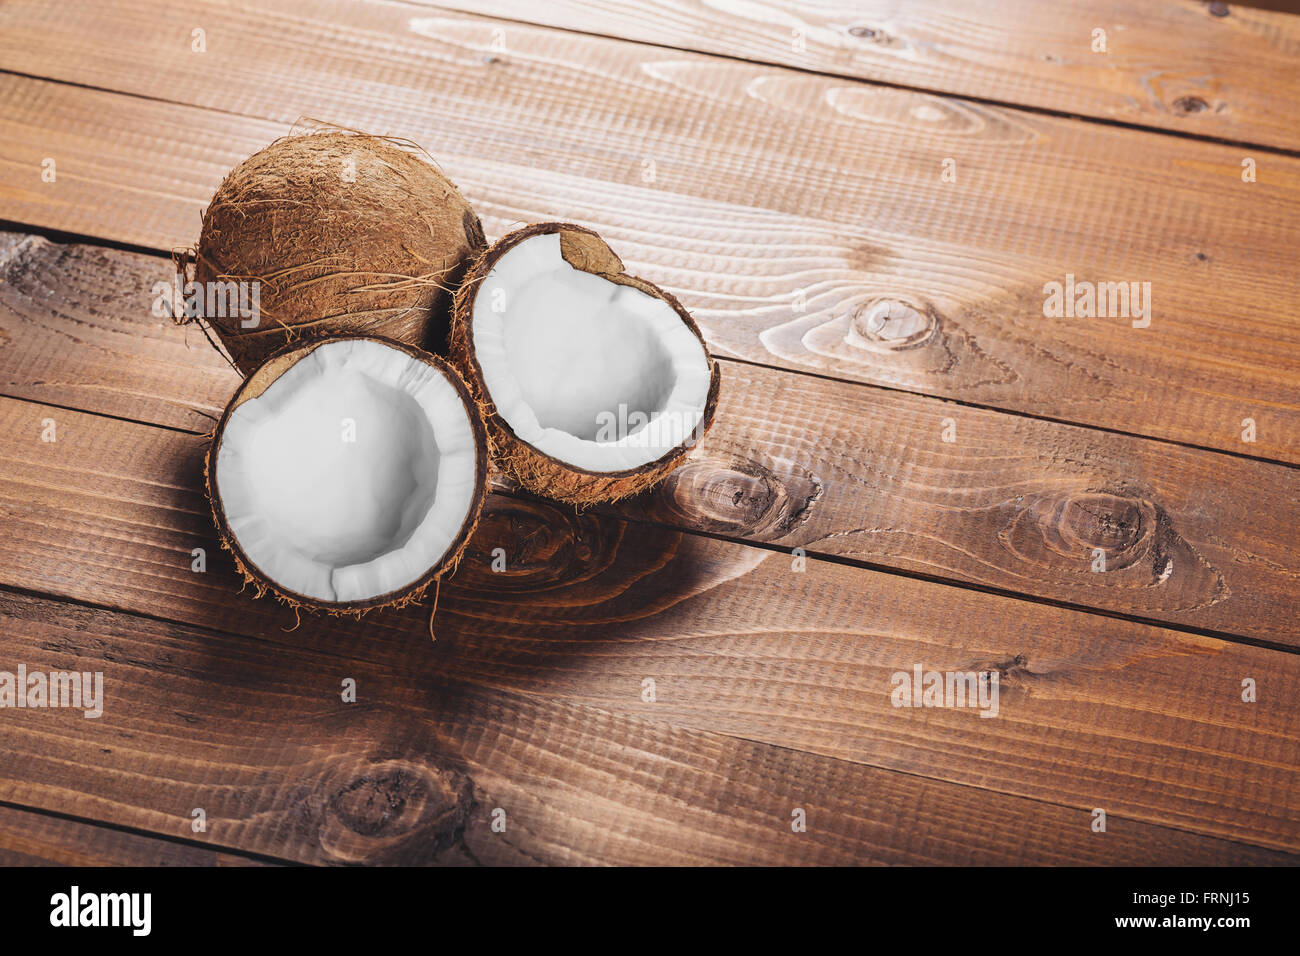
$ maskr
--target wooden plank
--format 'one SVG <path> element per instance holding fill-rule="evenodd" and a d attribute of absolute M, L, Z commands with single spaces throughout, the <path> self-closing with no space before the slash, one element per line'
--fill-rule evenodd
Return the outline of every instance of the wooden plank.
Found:
<path fill-rule="evenodd" d="M 268 865 L 263 861 L 192 844 L 178 842 L 13 807 L 0 806 L 0 866 L 10 867 L 25 866 L 256 866 Z"/>
<path fill-rule="evenodd" d="M 884 566 L 1193 627 L 1294 645 L 1300 609 L 1300 539 L 1300 475 L 1292 468 L 946 403 L 912 395 L 811 378 L 725 361 L 723 401 L 712 433 L 688 464 L 653 493 L 617 509 L 628 517 Z M 208 432 L 240 379 L 194 327 L 181 328 L 151 313 L 152 285 L 169 278 L 170 260 L 1 232 L 11 252 L 0 249 L 0 393 L 195 431 Z M 1106 573 L 1094 573 L 1097 548 L 1104 554 Z"/>
<path fill-rule="evenodd" d="M 782 0 L 760 4 L 707 2 L 700 0 L 555 0 L 542 4 L 514 0 L 414 0 L 425 5 L 820 72 L 1180 132 L 1293 149 L 1300 147 L 1300 76 L 1295 69 L 1295 51 L 1300 45 L 1300 17 L 1220 3 L 1221 14 L 1202 2 L 1142 2 L 1138 0 L 981 0 L 956 4 L 943 0 L 912 0 L 902 5 L 884 0 Z M 1105 52 L 1094 49 L 1094 30 L 1104 30 Z M 503 41 L 508 46 L 514 26 L 502 24 Z"/>
<path fill-rule="evenodd" d="M 1109 815 L 1106 834 L 1093 833 L 1088 812 L 689 730 L 554 699 L 530 698 L 447 681 L 434 670 L 389 669 L 368 661 L 205 632 L 194 628 L 0 592 L 0 653 L 44 668 L 104 673 L 103 716 L 90 721 L 67 711 L 16 711 L 8 720 L 0 791 L 162 834 L 190 833 L 192 808 L 204 808 L 208 828 L 193 839 L 306 863 L 864 864 L 869 863 L 1054 864 L 1296 864 L 1294 856 Z M 356 681 L 357 703 L 341 703 L 338 689 L 346 676 Z M 807 833 L 791 831 L 792 811 L 800 807 L 807 814 Z"/>
<path fill-rule="evenodd" d="M 494 496 L 456 576 L 440 590 L 436 644 L 429 644 L 424 609 L 409 608 L 353 620 L 296 617 L 268 601 L 237 597 L 235 572 L 217 549 L 201 487 L 201 437 L 8 399 L 0 402 L 0 505 L 7 531 L 0 543 L 0 581 L 6 585 L 385 665 L 398 672 L 435 673 L 483 687 L 563 700 L 870 765 L 1087 809 L 1101 806 L 1130 818 L 1286 850 L 1300 849 L 1300 721 L 1292 691 L 1300 680 L 1300 656 L 815 560 L 801 563 L 788 555 L 528 500 Z M 1003 677 L 999 718 L 982 720 L 970 709 L 900 709 L 892 705 L 893 675 L 919 665 L 933 671 L 998 671 Z M 1241 701 L 1246 677 L 1260 687 L 1257 703 Z M 207 550 L 206 571 L 192 571 L 192 548 Z M 659 686 L 656 703 L 640 698 L 647 676 Z M 490 570 L 497 548 L 506 554 L 506 571 Z M 39 440 L 52 416 L 58 441 Z"/>
<path fill-rule="evenodd" d="M 506 55 L 491 52 L 492 21 L 455 15 L 413 18 L 409 7 L 306 0 L 265 9 L 186 8 L 136 0 L 110 15 L 94 4 L 59 9 L 60 30 L 47 30 L 49 14 L 14 5 L 0 12 L 9 39 L 0 62 L 74 82 L 103 83 L 144 97 L 179 98 L 204 110 L 8 76 L 3 81 L 0 218 L 160 248 L 186 244 L 197 236 L 199 212 L 225 170 L 305 114 L 423 141 L 474 201 L 492 235 L 519 221 L 566 217 L 590 224 L 609 237 L 632 268 L 681 294 L 718 352 L 762 363 L 1287 462 L 1300 462 L 1300 334 L 1291 250 L 1300 244 L 1300 159 L 1258 156 L 1257 182 L 1242 182 L 1243 150 L 703 56 L 519 25 Z M 1134 329 L 1131 319 L 1045 318 L 1045 285 L 1071 277 L 1090 282 L 1150 283 L 1151 326 Z M 186 38 L 196 18 L 208 24 L 209 52 L 192 55 Z M 57 157 L 65 175 L 55 183 L 40 182 L 41 160 Z M 956 161 L 957 183 L 942 181 L 944 160 Z M 1255 422 L 1255 442 L 1243 441 L 1245 418 Z"/>
<path fill-rule="evenodd" d="M 0 393 L 198 432 L 209 432 L 242 379 L 196 326 L 177 326 L 168 315 L 154 315 L 155 283 L 171 284 L 175 269 L 170 259 L 101 247 L 53 243 L 41 237 L 0 231 Z"/>

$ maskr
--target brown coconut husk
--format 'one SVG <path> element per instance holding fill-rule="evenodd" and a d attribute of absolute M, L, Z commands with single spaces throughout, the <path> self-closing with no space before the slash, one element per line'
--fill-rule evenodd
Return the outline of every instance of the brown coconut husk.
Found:
<path fill-rule="evenodd" d="M 517 229 L 486 249 L 475 262 L 455 297 L 449 346 L 451 361 L 462 373 L 483 414 L 492 461 L 506 475 L 531 492 L 580 506 L 616 501 L 648 490 L 679 466 L 712 425 L 720 389 L 720 368 L 710 355 L 711 379 L 704 415 L 694 432 L 680 445 L 654 461 L 634 469 L 614 472 L 592 472 L 560 461 L 521 440 L 498 413 L 484 384 L 482 370 L 473 352 L 473 304 L 479 287 L 501 257 L 519 242 L 541 234 L 560 233 L 562 257 L 574 268 L 632 287 L 668 303 L 709 353 L 703 335 L 693 318 L 674 296 L 644 279 L 627 274 L 620 259 L 595 231 L 572 223 L 544 222 Z"/>
<path fill-rule="evenodd" d="M 285 347 L 270 357 L 249 375 L 226 407 L 214 431 L 204 462 L 205 485 L 221 547 L 230 553 L 245 585 L 253 585 L 257 599 L 268 593 L 294 609 L 360 618 L 365 612 L 378 608 L 401 607 L 422 601 L 430 587 L 440 584 L 442 578 L 454 573 L 480 518 L 487 491 L 488 462 L 486 434 L 477 412 L 477 404 L 456 369 L 445 360 L 403 343 L 377 336 L 337 336 Z M 214 464 L 229 417 L 239 405 L 262 394 L 277 379 L 316 348 L 329 343 L 350 339 L 376 341 L 404 352 L 438 369 L 455 386 L 466 406 L 479 451 L 472 505 L 463 527 L 440 561 L 417 580 L 397 590 L 361 602 L 326 602 L 282 588 L 246 555 L 229 526 L 220 495 Z"/>
<path fill-rule="evenodd" d="M 453 293 L 471 262 L 486 245 L 479 219 L 454 184 L 406 142 L 338 128 L 284 137 L 242 162 L 227 175 L 205 211 L 199 243 L 192 254 L 194 278 L 198 283 L 253 281 L 260 282 L 260 322 L 255 328 L 241 328 L 240 316 L 202 316 L 221 341 L 233 364 L 245 375 L 287 344 L 330 334 L 377 335 L 438 353 L 444 352 Z"/>

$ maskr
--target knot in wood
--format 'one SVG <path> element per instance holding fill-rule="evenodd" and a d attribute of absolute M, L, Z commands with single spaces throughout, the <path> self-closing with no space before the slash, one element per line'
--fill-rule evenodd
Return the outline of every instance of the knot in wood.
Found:
<path fill-rule="evenodd" d="M 1064 539 L 1081 550 L 1101 549 L 1109 558 L 1131 553 L 1149 537 L 1154 527 L 1154 509 L 1150 503 L 1106 493 L 1090 493 L 1067 498 L 1056 512 L 1058 531 Z"/>
<path fill-rule="evenodd" d="M 1203 98 L 1196 96 L 1185 96 L 1177 99 L 1173 102 L 1173 107 L 1176 112 L 1183 114 L 1192 114 L 1204 111 L 1208 108 L 1208 104 Z"/>
<path fill-rule="evenodd" d="M 525 592 L 586 576 L 595 562 L 603 560 L 599 552 L 615 547 L 601 535 L 605 527 L 575 512 L 573 508 L 544 502 L 493 496 L 489 501 L 459 569 L 456 580 L 460 585 L 494 591 Z"/>
<path fill-rule="evenodd" d="M 851 332 L 859 342 L 883 351 L 901 351 L 921 347 L 933 339 L 940 326 L 938 314 L 932 307 L 914 304 L 896 299 L 877 299 L 866 303 L 859 308 L 853 317 Z"/>
<path fill-rule="evenodd" d="M 391 761 L 370 768 L 333 789 L 326 802 L 329 818 L 356 835 L 372 838 L 392 837 L 418 830 L 435 832 L 448 838 L 448 842 L 462 830 L 473 804 L 472 785 L 469 778 L 459 772 L 402 761 Z"/>
<path fill-rule="evenodd" d="M 668 477 L 659 491 L 661 501 L 671 513 L 670 519 L 680 521 L 696 529 L 714 533 L 741 534 L 770 540 L 784 536 L 806 519 L 822 491 L 822 484 L 814 475 L 793 466 L 779 474 L 774 468 L 751 459 L 733 457 L 725 460 L 699 459 L 688 462 Z"/>

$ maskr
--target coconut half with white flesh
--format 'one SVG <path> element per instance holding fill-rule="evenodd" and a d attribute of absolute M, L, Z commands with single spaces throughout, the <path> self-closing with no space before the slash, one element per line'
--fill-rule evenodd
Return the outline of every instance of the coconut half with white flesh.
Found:
<path fill-rule="evenodd" d="M 623 264 L 594 231 L 568 223 L 541 223 L 516 231 L 489 247 L 472 268 L 456 297 L 452 323 L 451 355 L 481 405 L 495 464 L 529 491 L 578 504 L 616 500 L 652 487 L 678 465 L 710 426 L 717 403 L 720 374 L 692 317 L 670 293 L 625 272 Z"/>
<path fill-rule="evenodd" d="M 435 580 L 455 566 L 479 517 L 486 490 L 486 441 L 475 404 L 456 371 L 443 360 L 390 340 L 365 336 L 318 340 L 276 353 L 251 374 L 225 409 L 207 459 L 208 490 L 218 531 L 247 581 L 295 606 L 346 614 L 418 600 Z"/>

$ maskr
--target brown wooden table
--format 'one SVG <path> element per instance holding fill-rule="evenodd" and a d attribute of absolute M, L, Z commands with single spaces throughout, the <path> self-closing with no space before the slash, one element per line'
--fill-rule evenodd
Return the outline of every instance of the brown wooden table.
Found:
<path fill-rule="evenodd" d="M 1300 18 L 1196 2 L 696 2 L 206 2 L 27 0 L 0 7 L 0 671 L 102 671 L 106 700 L 97 720 L 69 710 L 0 709 L 0 863 L 1294 863 L 1300 860 L 1300 69 Z M 442 590 L 431 644 L 425 606 L 346 620 L 304 617 L 243 592 L 215 538 L 200 475 L 207 434 L 238 379 L 199 333 L 153 313 L 155 294 L 225 171 L 306 117 L 412 139 L 428 148 L 479 209 L 491 238 L 520 223 L 560 217 L 598 228 L 634 271 L 673 290 L 696 315 L 723 367 L 722 405 L 710 437 L 666 484 L 638 501 L 583 513 L 500 488 L 458 574 Z M 999 709 L 894 707 L 892 676 L 915 668 L 999 675 Z M 1048 283 L 1149 283 L 1149 318 L 1044 315 Z M 507 553 L 506 573 L 489 572 L 494 548 Z"/>

